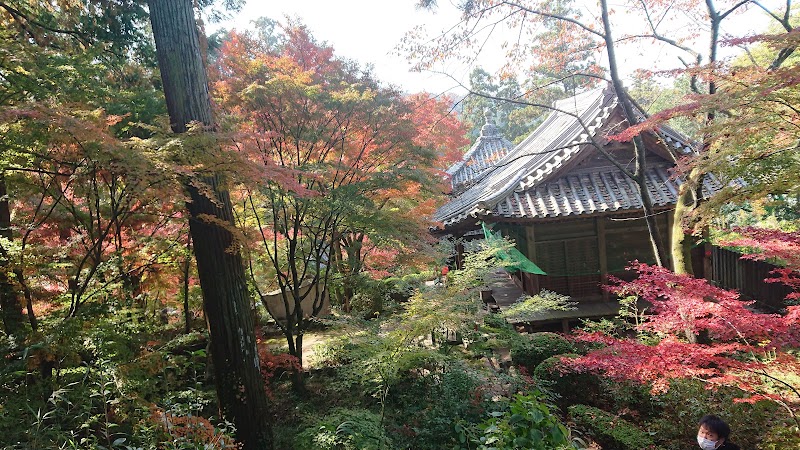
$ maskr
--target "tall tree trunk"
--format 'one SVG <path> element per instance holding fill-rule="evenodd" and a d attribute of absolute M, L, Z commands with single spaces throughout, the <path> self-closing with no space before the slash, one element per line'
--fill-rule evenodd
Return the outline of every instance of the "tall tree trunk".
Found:
<path fill-rule="evenodd" d="M 682 191 L 673 216 L 672 242 L 673 270 L 678 273 L 692 274 L 692 267 L 691 257 L 682 256 L 678 254 L 686 255 L 685 247 L 689 245 L 685 227 L 687 220 L 702 200 L 702 185 L 704 174 L 695 168 L 687 175 L 686 192 Z M 706 5 L 710 21 L 709 66 L 713 72 L 717 59 L 717 55 L 719 35 L 719 30 L 722 18 L 716 9 L 713 0 L 706 0 Z M 718 91 L 713 75 L 709 77 L 707 86 L 708 94 L 713 95 Z M 701 153 L 707 153 L 711 145 L 710 138 L 707 134 L 703 136 Z M 705 120 L 705 126 L 711 125 L 715 120 L 715 111 L 708 111 Z M 689 182 L 698 182 L 694 189 L 701 195 L 696 195 L 689 186 Z M 692 87 L 698 94 L 700 90 L 693 81 Z M 690 196 L 694 196 L 693 202 L 689 203 Z M 695 274 L 699 276 L 706 276 L 706 274 Z M 684 204 L 680 205 L 683 199 Z"/>
<path fill-rule="evenodd" d="M 666 254 L 660 232 L 657 225 L 652 203 L 645 180 L 646 162 L 646 148 L 641 136 L 637 135 L 633 138 L 636 160 L 636 170 L 633 177 L 638 186 L 641 198 L 646 222 L 657 265 L 663 266 L 666 259 Z M 604 29 L 603 35 L 607 50 L 609 65 L 609 71 L 615 91 L 625 116 L 630 126 L 636 125 L 638 121 L 630 100 L 624 90 L 617 66 L 614 43 L 611 32 L 607 0 L 601 0 L 602 18 Z"/>
<path fill-rule="evenodd" d="M 22 310 L 22 306 L 19 300 L 19 295 L 16 289 L 8 275 L 10 272 L 11 256 L 3 249 L 3 257 L 0 263 L 0 313 L 2 313 L 2 318 L 4 329 L 7 334 L 17 334 L 24 331 L 24 322 Z M 6 183 L 4 174 L 0 171 L 0 237 L 10 241 L 12 237 L 10 209 L 8 199 Z"/>
<path fill-rule="evenodd" d="M 208 323 L 218 399 L 223 415 L 235 424 L 237 438 L 247 450 L 267 449 L 272 447 L 271 425 L 268 419 L 268 405 L 261 375 L 254 331 L 253 313 L 251 309 L 242 258 L 239 252 L 231 251 L 235 246 L 231 229 L 233 225 L 232 207 L 229 196 L 223 189 L 219 173 L 188 182 L 186 186 L 192 200 L 188 207 L 190 214 L 190 230 L 194 244 L 198 274 L 203 295 L 205 313 Z M 186 131 L 186 124 L 195 121 L 211 126 L 213 122 L 207 82 L 191 0 L 148 0 L 150 15 L 167 105 L 173 131 L 180 133 Z M 209 189 L 198 189 L 198 182 Z"/>
<path fill-rule="evenodd" d="M 695 206 L 698 198 L 696 194 L 697 190 L 693 185 L 696 181 L 700 171 L 696 167 L 689 172 L 686 180 L 680 187 L 675 209 L 673 215 L 673 221 L 671 233 L 671 250 L 673 266 L 673 272 L 680 274 L 687 274 L 695 276 L 699 276 L 701 274 L 694 274 L 692 268 L 691 248 L 692 242 L 686 234 L 685 219 L 691 212 Z"/>
<path fill-rule="evenodd" d="M 27 283 L 23 271 L 19 268 L 15 268 L 14 272 L 17 282 L 21 288 L 25 301 L 28 318 L 31 328 L 34 332 L 38 330 L 38 321 L 33 310 L 32 299 L 32 293 Z"/>

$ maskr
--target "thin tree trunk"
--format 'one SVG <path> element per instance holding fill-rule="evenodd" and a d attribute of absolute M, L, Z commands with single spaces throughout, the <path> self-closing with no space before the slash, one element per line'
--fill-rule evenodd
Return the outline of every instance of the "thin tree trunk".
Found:
<path fill-rule="evenodd" d="M 29 322 L 33 331 L 38 331 L 38 321 L 33 310 L 32 301 L 32 293 L 25 279 L 23 271 L 18 268 L 14 270 L 15 277 L 22 290 L 26 305 L 26 309 Z"/>
<path fill-rule="evenodd" d="M 24 322 L 22 308 L 17 290 L 8 276 L 9 271 L 9 267 L 12 263 L 10 255 L 4 251 L 4 256 L 0 265 L 0 312 L 2 312 L 2 319 L 5 332 L 10 335 L 24 331 Z M 11 221 L 7 190 L 4 173 L 0 172 L 0 237 L 4 238 L 8 240 L 12 239 Z"/>
<path fill-rule="evenodd" d="M 239 252 L 230 250 L 236 248 L 231 230 L 233 223 L 232 207 L 229 196 L 222 188 L 220 174 L 211 174 L 188 182 L 186 187 L 190 195 L 190 232 L 194 243 L 198 274 L 203 295 L 205 315 L 208 323 L 218 400 L 222 414 L 236 426 L 236 436 L 246 450 L 259 450 L 273 448 L 271 425 L 268 419 L 268 403 L 261 376 L 254 332 L 254 323 L 245 277 L 243 262 Z M 191 0 L 149 0 L 150 18 L 154 34 L 166 101 L 173 131 L 180 133 L 185 131 L 188 123 L 196 121 L 211 127 L 213 122 L 205 68 L 202 61 L 199 39 Z"/>
<path fill-rule="evenodd" d="M 642 201 L 644 215 L 657 265 L 663 266 L 666 259 L 663 242 L 656 221 L 650 196 L 644 179 L 646 168 L 646 148 L 641 136 L 637 135 L 633 138 L 636 160 L 636 169 L 633 180 L 637 183 Z M 630 101 L 627 97 L 618 72 L 616 60 L 614 42 L 612 37 L 608 9 L 607 0 L 601 0 L 602 18 L 604 29 L 604 38 L 608 56 L 610 76 L 617 96 L 629 125 L 634 127 L 638 122 Z"/>
<path fill-rule="evenodd" d="M 183 278 L 183 294 L 185 330 L 184 330 L 187 335 L 191 330 L 191 312 L 189 306 L 189 278 L 191 262 L 190 258 L 191 254 L 191 233 L 187 236 L 186 253 L 182 274 Z"/>

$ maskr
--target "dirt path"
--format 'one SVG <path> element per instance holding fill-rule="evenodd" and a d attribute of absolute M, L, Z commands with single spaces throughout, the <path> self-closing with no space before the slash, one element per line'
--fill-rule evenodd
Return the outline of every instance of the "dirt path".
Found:
<path fill-rule="evenodd" d="M 310 331 L 305 333 L 303 339 L 303 364 L 305 368 L 313 368 L 317 363 L 315 356 L 318 348 L 334 338 L 344 335 L 346 330 L 338 329 L 332 329 L 321 331 Z M 271 350 L 275 352 L 287 352 L 288 348 L 284 336 L 275 336 L 265 340 Z"/>

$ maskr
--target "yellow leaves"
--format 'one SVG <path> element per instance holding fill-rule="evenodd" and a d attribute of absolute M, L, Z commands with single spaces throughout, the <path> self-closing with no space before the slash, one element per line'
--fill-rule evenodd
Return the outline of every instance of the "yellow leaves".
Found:
<path fill-rule="evenodd" d="M 29 76 L 32 74 L 23 67 L 19 65 L 15 67 L 14 67 L 13 71 L 21 75 Z"/>
<path fill-rule="evenodd" d="M 378 96 L 375 91 L 371 89 L 359 89 L 358 85 L 350 84 L 345 88 L 331 93 L 331 99 L 342 102 L 358 102 L 362 101 L 367 102 L 374 99 Z"/>

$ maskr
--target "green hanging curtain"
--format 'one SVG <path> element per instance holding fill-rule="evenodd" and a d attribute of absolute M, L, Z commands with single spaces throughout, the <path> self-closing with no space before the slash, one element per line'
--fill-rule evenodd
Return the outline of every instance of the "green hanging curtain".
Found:
<path fill-rule="evenodd" d="M 546 273 L 514 247 L 507 250 L 501 251 L 498 255 L 501 260 L 512 263 L 507 268 L 514 271 L 518 270 L 529 273 L 542 275 L 546 275 Z M 503 238 L 499 232 L 494 235 L 488 227 L 483 221 L 481 225 L 487 242 L 492 242 Z"/>

